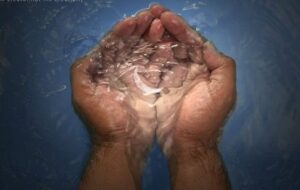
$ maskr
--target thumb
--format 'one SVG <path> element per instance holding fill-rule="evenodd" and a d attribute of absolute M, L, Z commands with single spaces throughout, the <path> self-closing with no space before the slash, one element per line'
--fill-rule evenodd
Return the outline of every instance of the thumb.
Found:
<path fill-rule="evenodd" d="M 211 73 L 210 78 L 212 89 L 213 87 L 216 91 L 221 90 L 222 95 L 227 96 L 231 96 L 235 99 L 236 84 L 235 86 L 236 80 L 236 70 L 235 61 L 231 58 L 217 51 L 213 44 L 210 42 L 205 42 L 203 46 L 203 57 L 206 64 Z"/>
<path fill-rule="evenodd" d="M 91 73 L 89 72 L 91 65 L 90 61 L 89 56 L 84 56 L 86 57 L 81 58 L 74 63 L 71 67 L 71 80 L 72 94 L 75 101 L 76 102 L 81 99 L 88 95 L 92 95 L 93 92 L 95 88 L 95 83 L 93 82 Z"/>
<path fill-rule="evenodd" d="M 203 57 L 206 64 L 211 73 L 211 75 L 210 79 L 213 80 L 221 81 L 224 83 L 228 83 L 230 84 L 235 83 L 236 76 L 235 75 L 236 70 L 235 65 L 235 61 L 231 58 L 217 51 L 213 44 L 208 41 L 204 43 L 203 48 Z"/>

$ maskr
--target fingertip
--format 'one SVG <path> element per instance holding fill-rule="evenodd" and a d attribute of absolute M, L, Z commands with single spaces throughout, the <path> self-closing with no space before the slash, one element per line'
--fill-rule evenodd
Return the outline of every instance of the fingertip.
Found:
<path fill-rule="evenodd" d="M 129 36 L 134 32 L 136 25 L 136 18 L 134 17 L 130 17 L 126 18 L 115 25 L 113 31 L 114 34 L 122 38 L 125 38 Z"/>
<path fill-rule="evenodd" d="M 143 11 L 137 14 L 136 21 L 137 19 L 137 24 L 139 24 L 143 22 L 146 22 L 150 20 L 153 20 L 153 16 L 149 10 L 144 10 L 146 11 Z"/>
<path fill-rule="evenodd" d="M 185 32 L 185 25 L 179 17 L 175 14 L 169 11 L 165 12 L 161 15 L 161 21 L 166 28 L 169 32 L 176 36 L 176 35 L 181 34 Z"/>
<path fill-rule="evenodd" d="M 214 70 L 218 68 L 226 66 L 228 68 L 230 68 L 230 70 L 235 70 L 235 63 L 234 59 L 230 57 L 225 55 L 217 50 L 217 49 L 213 43 L 209 41 L 208 41 L 203 44 L 203 56 L 206 63 L 206 64 L 210 70 Z"/>
<path fill-rule="evenodd" d="M 202 45 L 205 40 L 205 39 L 188 25 L 183 19 L 183 18 L 172 12 L 168 11 L 166 11 L 161 15 L 161 19 L 163 24 L 168 31 L 179 41 L 183 42 L 184 43 L 196 45 Z"/>
<path fill-rule="evenodd" d="M 160 41 L 164 33 L 164 29 L 165 30 L 160 20 L 160 19 L 155 18 L 157 19 L 153 20 L 152 24 L 151 24 L 148 36 L 148 40 L 154 42 Z"/>
<path fill-rule="evenodd" d="M 124 32 L 128 32 L 127 35 L 130 35 L 134 30 L 136 26 L 136 18 L 132 17 L 128 17 L 130 18 L 126 18 L 125 21 L 125 25 L 124 29 L 129 29 L 126 31 L 122 31 Z"/>
<path fill-rule="evenodd" d="M 154 17 L 159 18 L 161 17 L 159 16 L 163 15 L 161 14 L 167 10 L 161 5 L 157 3 L 153 3 L 155 4 L 150 5 L 150 11 Z"/>
<path fill-rule="evenodd" d="M 136 18 L 136 29 L 134 33 L 135 34 L 139 36 L 143 34 L 149 27 L 154 17 L 151 13 L 150 11 L 146 10 L 147 11 L 143 11 L 139 13 L 138 14 Z"/>
<path fill-rule="evenodd" d="M 162 24 L 160 19 L 156 18 L 152 23 L 153 26 L 154 24 L 155 28 L 155 29 L 159 29 L 163 28 Z"/>

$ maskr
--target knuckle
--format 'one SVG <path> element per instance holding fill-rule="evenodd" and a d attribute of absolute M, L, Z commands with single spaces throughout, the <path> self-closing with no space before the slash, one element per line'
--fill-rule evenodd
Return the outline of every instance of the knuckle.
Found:
<path fill-rule="evenodd" d="M 228 56 L 224 56 L 224 59 L 226 63 L 226 65 L 234 70 L 236 69 L 236 64 L 234 59 Z"/>
<path fill-rule="evenodd" d="M 70 69 L 71 73 L 75 71 L 75 70 L 78 66 L 80 63 L 80 61 L 78 60 L 74 62 L 70 67 Z"/>
<path fill-rule="evenodd" d="M 72 72 L 81 67 L 78 67 L 85 62 L 84 61 L 88 58 L 86 56 L 84 57 L 82 57 L 76 60 L 75 61 L 70 67 L 70 71 Z"/>

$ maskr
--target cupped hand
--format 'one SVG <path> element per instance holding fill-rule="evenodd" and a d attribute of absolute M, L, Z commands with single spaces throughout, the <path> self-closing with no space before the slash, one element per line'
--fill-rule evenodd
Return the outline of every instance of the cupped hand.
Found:
<path fill-rule="evenodd" d="M 72 82 L 74 106 L 83 118 L 88 123 L 96 142 L 103 141 L 116 141 L 130 145 L 129 152 L 146 152 L 153 139 L 155 131 L 159 142 L 167 156 L 176 147 L 195 145 L 208 146 L 216 146 L 218 133 L 233 105 L 235 100 L 235 65 L 232 59 L 218 52 L 211 43 L 205 41 L 198 33 L 193 30 L 178 16 L 159 5 L 153 5 L 150 9 L 142 12 L 136 16 L 125 19 L 114 26 L 112 31 L 105 36 L 97 48 L 72 66 Z"/>
<path fill-rule="evenodd" d="M 173 157 L 192 148 L 216 148 L 218 134 L 235 102 L 236 91 L 235 82 L 235 65 L 234 61 L 216 50 L 213 45 L 188 26 L 180 17 L 159 5 L 153 5 L 147 10 L 142 11 L 135 16 L 127 18 L 116 24 L 113 28 L 90 53 L 75 62 L 71 68 L 72 99 L 74 107 L 79 115 L 86 123 L 91 135 L 93 144 L 100 146 L 104 145 L 119 144 L 124 145 L 129 166 L 137 184 L 142 171 L 144 160 L 155 135 L 166 156 Z"/>
<path fill-rule="evenodd" d="M 72 97 L 74 106 L 78 114 L 86 122 L 94 144 L 117 143 L 127 145 L 129 155 L 134 155 L 137 159 L 142 160 L 152 142 L 155 132 L 156 123 L 155 119 L 155 111 L 153 107 L 148 105 L 155 100 L 155 95 L 143 96 L 143 92 L 134 84 L 133 77 L 133 71 L 135 67 L 129 64 L 142 64 L 145 59 L 137 59 L 133 60 L 133 53 L 134 49 L 138 50 L 139 41 L 149 42 L 158 41 L 162 34 L 159 22 L 155 21 L 153 16 L 149 10 L 145 10 L 132 17 L 126 18 L 115 25 L 112 29 L 90 53 L 78 60 L 72 65 L 71 70 Z"/>
<path fill-rule="evenodd" d="M 127 138 L 127 134 L 126 129 L 129 121 L 129 117 L 125 110 L 126 110 L 123 101 L 116 101 L 117 97 L 122 96 L 118 91 L 113 90 L 107 91 L 107 86 L 95 83 L 89 70 L 91 66 L 90 60 L 92 56 L 88 55 L 78 60 L 72 65 L 71 72 L 72 93 L 72 97 L 73 105 L 76 111 L 83 120 L 86 123 L 90 133 L 92 142 L 97 145 L 101 145 L 104 143 L 122 143 L 126 142 Z"/>
<path fill-rule="evenodd" d="M 189 47 L 189 55 L 191 59 L 189 74 L 183 86 L 172 93 L 166 95 L 158 101 L 157 105 L 158 115 L 158 127 L 156 132 L 159 142 L 167 156 L 169 156 L 177 151 L 184 151 L 190 148 L 200 147 L 207 148 L 216 148 L 218 138 L 220 130 L 224 124 L 227 117 L 234 105 L 236 96 L 235 75 L 235 63 L 233 59 L 217 51 L 213 45 L 191 28 L 184 22 L 182 18 L 169 11 L 161 11 L 156 16 L 160 19 L 163 26 L 175 39 L 175 41 L 179 41 Z M 202 69 L 194 71 L 192 64 L 196 67 L 201 67 Z M 179 98 L 175 98 L 178 94 L 183 95 Z M 160 10 L 164 7 L 158 6 Z"/>

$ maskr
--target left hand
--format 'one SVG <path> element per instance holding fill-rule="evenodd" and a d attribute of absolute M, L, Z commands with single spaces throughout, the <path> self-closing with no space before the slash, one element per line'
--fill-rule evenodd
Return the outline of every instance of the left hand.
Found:
<path fill-rule="evenodd" d="M 203 147 L 203 149 L 210 148 L 217 148 L 217 141 L 220 129 L 223 125 L 229 113 L 234 105 L 236 96 L 235 75 L 235 63 L 233 59 L 223 54 L 218 52 L 210 42 L 203 43 L 205 40 L 195 31 L 186 24 L 179 16 L 169 11 L 165 11 L 158 15 L 162 23 L 164 28 L 176 38 L 176 40 L 194 48 L 194 63 L 198 62 L 199 67 L 203 68 L 190 83 L 188 88 L 184 88 L 175 91 L 174 95 L 170 93 L 166 95 L 157 103 L 158 117 L 158 128 L 156 133 L 160 144 L 166 155 L 169 156 L 178 152 L 184 151 L 188 148 L 196 148 Z M 177 98 L 180 92 L 183 97 Z"/>

